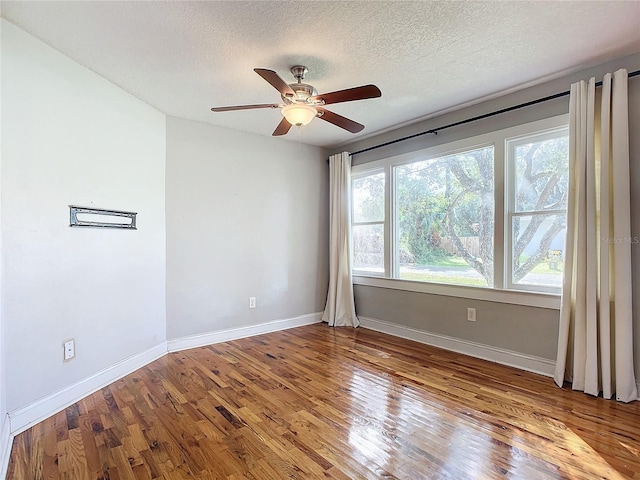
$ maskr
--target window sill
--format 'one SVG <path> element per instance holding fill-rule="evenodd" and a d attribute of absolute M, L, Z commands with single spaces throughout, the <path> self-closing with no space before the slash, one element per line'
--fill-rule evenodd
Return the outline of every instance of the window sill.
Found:
<path fill-rule="evenodd" d="M 555 294 L 517 291 L 491 288 L 438 284 L 425 282 L 358 275 L 353 275 L 353 284 L 359 285 L 439 295 L 519 305 L 558 310 L 560 309 L 561 297 Z"/>

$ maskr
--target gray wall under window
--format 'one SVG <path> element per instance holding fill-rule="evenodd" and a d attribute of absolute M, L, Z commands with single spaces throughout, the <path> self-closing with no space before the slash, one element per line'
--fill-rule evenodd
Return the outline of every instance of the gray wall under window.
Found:
<path fill-rule="evenodd" d="M 356 310 L 359 315 L 414 329 L 495 347 L 555 361 L 559 310 L 532 307 L 367 286 L 355 285 Z M 640 69 L 640 54 L 635 54 L 506 95 L 429 119 L 344 146 L 337 151 L 355 151 L 402 137 L 567 90 L 573 82 L 595 76 L 598 82 L 605 73 L 626 67 L 629 72 Z M 444 131 L 435 136 L 427 135 L 354 156 L 352 164 L 357 165 L 518 125 L 567 113 L 569 101 L 568 96 Z M 640 136 L 633 132 L 640 132 L 640 76 L 629 79 L 629 104 L 632 205 L 638 205 L 640 198 Z M 634 287 L 634 335 L 636 375 L 640 373 L 640 245 L 632 249 Z M 640 209 L 632 209 L 632 236 L 640 236 Z M 477 323 L 466 321 L 466 307 L 475 307 L 477 311 Z"/>

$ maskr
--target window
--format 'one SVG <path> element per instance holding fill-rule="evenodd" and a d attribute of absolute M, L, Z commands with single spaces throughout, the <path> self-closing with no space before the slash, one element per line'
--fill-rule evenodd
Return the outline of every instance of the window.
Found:
<path fill-rule="evenodd" d="M 541 291 L 559 289 L 562 284 L 563 253 L 566 227 L 566 214 L 568 182 L 568 129 L 563 129 L 507 140 L 507 165 L 509 193 L 506 225 L 508 229 L 507 242 L 508 269 L 507 283 L 510 288 L 522 288 Z"/>
<path fill-rule="evenodd" d="M 431 159 L 394 167 L 395 191 L 396 246 L 395 255 L 398 265 L 398 278 L 412 280 L 465 285 L 493 286 L 493 240 L 494 198 L 493 147 L 489 146 Z"/>
<path fill-rule="evenodd" d="M 353 269 L 362 273 L 377 274 L 385 274 L 385 268 L 385 175 L 384 171 L 374 171 L 360 177 L 354 177 L 352 181 L 352 225 Z"/>
<path fill-rule="evenodd" d="M 352 183 L 353 203 L 352 217 L 353 267 L 355 275 L 443 285 L 450 290 L 456 286 L 558 293 L 561 287 L 568 183 L 568 141 L 567 116 L 561 116 L 374 162 L 354 166 Z M 414 283 L 401 282 L 388 287 L 413 289 Z"/>

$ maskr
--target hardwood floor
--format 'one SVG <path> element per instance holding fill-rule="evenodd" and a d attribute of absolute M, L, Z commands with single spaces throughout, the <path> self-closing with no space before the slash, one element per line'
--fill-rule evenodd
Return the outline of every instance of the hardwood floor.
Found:
<path fill-rule="evenodd" d="M 11 480 L 67 479 L 71 480 L 214 479 L 406 479 L 640 479 L 640 401 L 625 405 L 555 387 L 551 379 L 363 329 L 333 329 L 320 324 L 169 354 L 86 398 L 14 438 L 8 476 Z"/>

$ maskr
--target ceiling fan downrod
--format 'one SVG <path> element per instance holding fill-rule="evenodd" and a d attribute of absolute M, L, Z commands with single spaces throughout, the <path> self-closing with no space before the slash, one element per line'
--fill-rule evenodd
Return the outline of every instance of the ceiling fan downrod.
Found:
<path fill-rule="evenodd" d="M 298 65 L 296 65 L 292 67 L 291 66 L 290 70 L 292 74 L 297 81 L 297 83 L 302 83 L 302 80 L 304 80 L 305 76 L 308 72 L 308 68 L 304 66 Z"/>
<path fill-rule="evenodd" d="M 288 101 L 294 103 L 304 103 L 306 104 L 309 98 L 317 95 L 317 90 L 311 85 L 303 83 L 302 82 L 308 72 L 308 67 L 300 65 L 296 65 L 290 68 L 291 73 L 297 81 L 297 83 L 289 84 L 289 86 L 295 93 L 295 98 L 290 98 L 283 95 L 283 99 L 286 103 Z"/>

